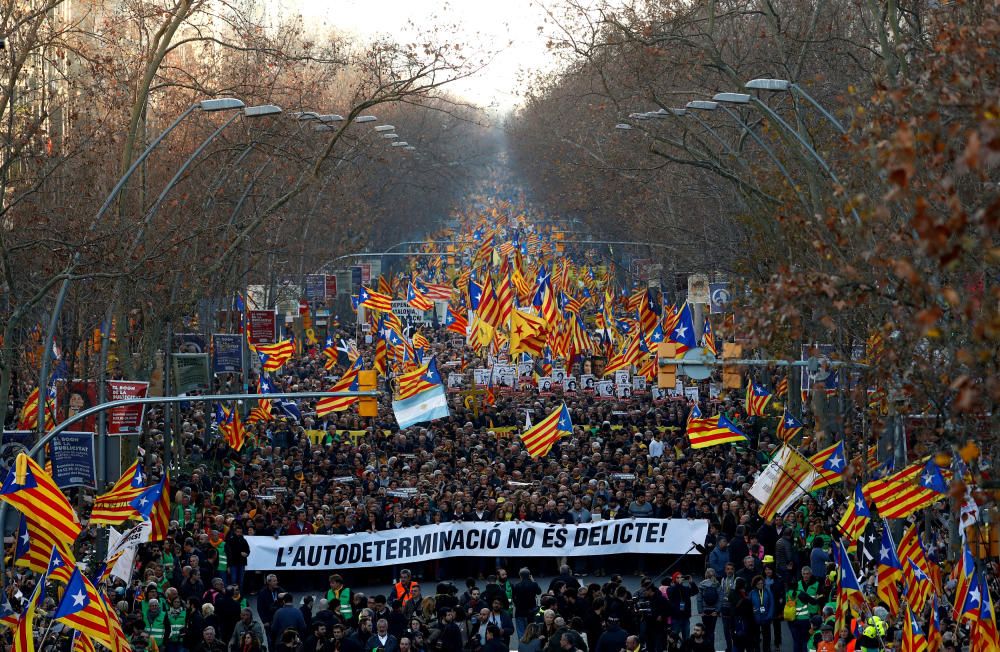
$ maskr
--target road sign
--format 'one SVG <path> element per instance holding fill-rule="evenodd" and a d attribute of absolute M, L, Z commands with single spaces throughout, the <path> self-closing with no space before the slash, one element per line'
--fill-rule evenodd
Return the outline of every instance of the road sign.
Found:
<path fill-rule="evenodd" d="M 683 357 L 684 363 L 678 365 L 678 373 L 689 377 L 695 380 L 704 380 L 710 377 L 711 373 L 711 368 L 701 363 L 706 359 L 710 359 L 714 360 L 714 356 L 709 355 L 703 348 L 699 347 L 686 351 Z"/>

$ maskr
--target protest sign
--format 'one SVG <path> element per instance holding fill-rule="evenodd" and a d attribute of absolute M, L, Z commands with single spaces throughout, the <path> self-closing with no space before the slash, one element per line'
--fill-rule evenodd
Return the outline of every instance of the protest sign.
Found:
<path fill-rule="evenodd" d="M 242 373 L 242 336 L 238 334 L 212 334 L 212 350 L 213 372 L 217 374 L 222 373 Z"/>
<path fill-rule="evenodd" d="M 116 407 L 109 411 L 107 422 L 107 435 L 123 435 L 138 434 L 141 429 L 145 406 L 136 404 Z M 108 381 L 108 398 L 113 401 L 131 398 L 144 398 L 147 394 L 149 383 L 144 381 Z"/>
<path fill-rule="evenodd" d="M 555 557 L 633 553 L 656 554 L 700 554 L 692 550 L 692 543 L 702 543 L 707 535 L 708 521 L 697 519 L 660 519 L 636 518 L 564 526 L 532 522 L 503 522 L 491 523 L 453 522 L 420 527 L 337 535 L 247 536 L 250 552 L 246 570 L 322 570 L 410 564 L 426 560 L 457 557 Z"/>
<path fill-rule="evenodd" d="M 78 487 L 96 488 L 96 475 L 94 455 L 94 434 L 90 432 L 61 432 L 48 443 L 48 451 L 51 457 L 52 467 L 52 477 L 56 485 L 61 488 Z"/>

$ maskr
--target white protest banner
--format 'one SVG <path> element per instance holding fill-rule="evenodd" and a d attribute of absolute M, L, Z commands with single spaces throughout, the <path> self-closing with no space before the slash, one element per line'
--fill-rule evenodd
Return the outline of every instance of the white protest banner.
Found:
<path fill-rule="evenodd" d="M 151 535 L 151 521 L 146 520 L 121 534 L 113 528 L 109 528 L 109 546 L 106 560 L 110 560 L 120 553 L 115 561 L 111 574 L 127 583 L 131 582 L 131 576 L 133 571 L 136 552 L 139 545 L 148 541 Z"/>
<path fill-rule="evenodd" d="M 246 570 L 321 570 L 409 564 L 434 559 L 457 557 L 551 557 L 634 553 L 657 554 L 700 554 L 693 550 L 692 543 L 703 544 L 708 530 L 708 521 L 699 519 L 664 519 L 636 518 L 566 526 L 529 522 L 503 522 L 491 523 L 455 522 L 411 528 L 339 535 L 247 536 L 250 552 Z"/>
<path fill-rule="evenodd" d="M 759 474 L 749 490 L 750 495 L 763 504 L 767 502 L 780 478 L 785 471 L 783 469 L 790 454 L 790 449 L 783 446 L 764 469 Z M 790 495 L 778 509 L 776 515 L 782 515 L 796 503 L 806 492 L 806 487 L 810 487 L 815 478 L 815 474 L 813 474 L 792 490 Z"/>

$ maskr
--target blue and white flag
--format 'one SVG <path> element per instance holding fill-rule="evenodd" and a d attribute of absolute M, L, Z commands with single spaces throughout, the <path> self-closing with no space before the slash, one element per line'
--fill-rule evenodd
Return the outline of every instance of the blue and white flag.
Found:
<path fill-rule="evenodd" d="M 450 416 L 445 389 L 440 384 L 406 399 L 393 401 L 393 410 L 400 429 L 404 429 L 416 424 Z"/>

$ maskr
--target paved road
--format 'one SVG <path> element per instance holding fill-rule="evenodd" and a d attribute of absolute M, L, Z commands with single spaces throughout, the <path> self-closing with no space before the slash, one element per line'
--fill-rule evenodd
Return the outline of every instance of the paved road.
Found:
<path fill-rule="evenodd" d="M 352 586 L 352 591 L 363 593 L 368 596 L 377 595 L 390 595 L 391 585 L 386 583 L 368 585 Z M 293 587 L 285 586 L 295 594 L 297 604 L 308 595 L 313 595 L 315 599 L 314 606 L 323 595 L 317 591 L 297 592 Z M 633 592 L 639 588 L 640 577 L 635 575 L 622 575 L 624 584 Z M 722 625 L 720 620 L 716 628 L 716 650 L 725 651 L 725 641 L 722 632 Z M 787 627 L 783 627 L 782 652 L 791 651 L 791 637 Z M 603 583 L 607 581 L 607 577 L 586 576 L 578 578 L 583 583 Z M 546 588 L 554 576 L 535 577 L 540 587 Z M 432 595 L 435 583 L 424 580 L 421 588 L 430 589 L 427 595 Z M 464 578 L 450 580 L 460 591 L 464 591 Z M 700 617 L 697 613 L 697 604 L 694 608 L 695 614 L 692 618 L 692 623 L 700 622 Z M 511 649 L 516 651 L 517 645 L 516 638 L 511 640 Z M 699 581 L 703 578 L 695 576 L 695 581 Z M 484 586 L 486 582 L 480 582 L 480 587 Z"/>

